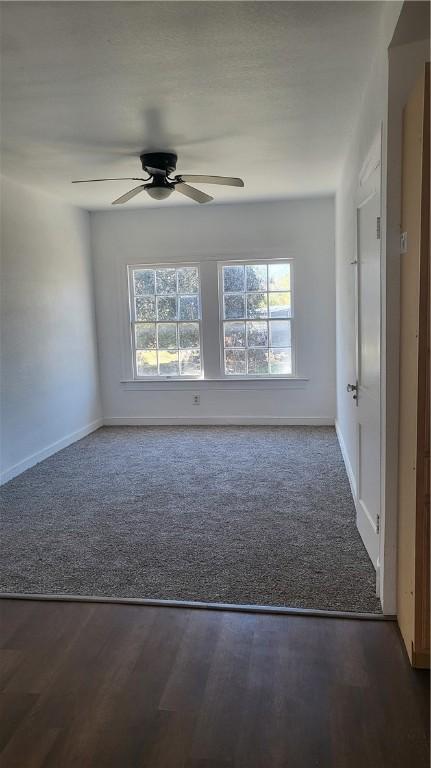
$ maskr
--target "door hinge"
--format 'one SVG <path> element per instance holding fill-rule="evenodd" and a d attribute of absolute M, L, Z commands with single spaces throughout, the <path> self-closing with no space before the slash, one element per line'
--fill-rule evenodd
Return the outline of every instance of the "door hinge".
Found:
<path fill-rule="evenodd" d="M 379 241 L 381 238 L 381 217 L 379 216 L 377 217 L 376 228 L 376 236 Z"/>
<path fill-rule="evenodd" d="M 380 532 L 380 514 L 377 514 L 376 523 L 376 533 L 379 534 Z"/>

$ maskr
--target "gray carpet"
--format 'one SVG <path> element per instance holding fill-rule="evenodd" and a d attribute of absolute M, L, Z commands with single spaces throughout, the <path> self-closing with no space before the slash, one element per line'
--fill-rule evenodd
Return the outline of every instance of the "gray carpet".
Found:
<path fill-rule="evenodd" d="M 357 611 L 381 612 L 375 593 L 375 574 L 356 528 L 354 507 L 334 428 L 325 427 L 114 427 L 101 429 L 13 479 L 1 488 L 2 516 L 1 591 L 7 592 L 175 599 Z"/>

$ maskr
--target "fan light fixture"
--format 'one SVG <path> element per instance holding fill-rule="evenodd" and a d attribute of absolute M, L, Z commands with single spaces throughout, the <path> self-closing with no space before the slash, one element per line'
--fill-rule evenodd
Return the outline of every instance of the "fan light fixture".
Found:
<path fill-rule="evenodd" d="M 243 187 L 244 183 L 242 179 L 235 177 L 183 174 L 172 176 L 176 169 L 177 155 L 172 152 L 149 152 L 141 154 L 140 158 L 143 170 L 148 174 L 148 178 L 136 177 L 77 180 L 71 183 L 83 183 L 105 181 L 133 180 L 150 183 L 141 184 L 113 201 L 112 205 L 124 204 L 145 190 L 154 200 L 163 200 L 170 196 L 172 191 L 176 191 L 200 204 L 212 201 L 213 197 L 189 185 L 188 181 L 205 184 L 225 185 L 236 187 Z"/>
<path fill-rule="evenodd" d="M 149 196 L 156 200 L 161 200 L 165 199 L 169 197 L 173 190 L 165 186 L 153 186 L 147 188 L 147 192 Z"/>

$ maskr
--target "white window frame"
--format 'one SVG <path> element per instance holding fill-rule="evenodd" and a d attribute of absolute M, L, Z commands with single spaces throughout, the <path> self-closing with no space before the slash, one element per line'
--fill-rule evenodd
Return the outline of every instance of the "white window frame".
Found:
<path fill-rule="evenodd" d="M 295 290 L 294 279 L 295 281 L 294 259 L 286 257 L 257 259 L 252 257 L 247 258 L 235 259 L 228 259 L 218 262 L 218 292 L 219 316 L 220 371 L 221 379 L 230 381 L 233 380 L 261 380 L 266 381 L 280 379 L 296 379 L 296 348 L 295 325 Z M 260 264 L 269 265 L 276 263 L 289 263 L 290 267 L 291 317 L 285 319 L 290 319 L 291 339 L 291 374 L 238 374 L 232 375 L 225 372 L 224 349 L 224 311 L 223 300 L 224 296 L 223 275 L 223 267 L 252 264 Z"/>
<path fill-rule="evenodd" d="M 199 381 L 204 379 L 204 364 L 202 330 L 203 309 L 202 304 L 201 277 L 200 262 L 163 262 L 150 263 L 145 262 L 127 265 L 128 287 L 129 333 L 129 340 L 132 353 L 132 360 L 133 380 L 139 382 L 154 382 L 173 381 L 177 382 L 186 381 Z M 189 322 L 199 322 L 201 372 L 197 375 L 168 375 L 146 376 L 139 376 L 137 372 L 136 359 L 136 351 L 135 324 L 143 321 L 136 320 L 135 305 L 135 296 L 134 289 L 133 272 L 142 269 L 158 269 L 171 268 L 180 269 L 187 267 L 192 267 L 198 269 L 199 285 L 198 293 L 200 316 L 198 320 Z M 182 321 L 174 320 L 177 324 Z M 157 321 L 155 321 L 156 325 L 157 330 Z"/>

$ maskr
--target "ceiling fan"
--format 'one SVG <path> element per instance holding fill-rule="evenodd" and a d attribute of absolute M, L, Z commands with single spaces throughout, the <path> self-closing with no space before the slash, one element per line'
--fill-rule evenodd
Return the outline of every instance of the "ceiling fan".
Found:
<path fill-rule="evenodd" d="M 199 175 L 181 174 L 171 177 L 176 169 L 177 155 L 171 152 L 152 152 L 142 154 L 140 158 L 143 170 L 148 174 L 148 178 L 134 177 L 123 177 L 116 179 L 96 179 L 71 181 L 74 183 L 84 183 L 120 180 L 135 180 L 148 182 L 135 187 L 117 199 L 113 201 L 113 205 L 125 203 L 138 194 L 145 191 L 154 199 L 161 200 L 170 196 L 173 191 L 179 192 L 198 203 L 211 202 L 214 198 L 185 182 L 191 181 L 196 183 L 225 185 L 239 187 L 244 187 L 243 179 L 231 177 Z"/>

